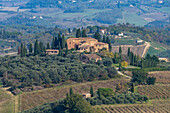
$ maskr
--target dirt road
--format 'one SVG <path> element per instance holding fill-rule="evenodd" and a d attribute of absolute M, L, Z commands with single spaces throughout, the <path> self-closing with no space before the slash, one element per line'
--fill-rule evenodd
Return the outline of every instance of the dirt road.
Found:
<path fill-rule="evenodd" d="M 145 42 L 146 46 L 143 52 L 142 57 L 145 57 L 146 54 L 149 49 L 150 45 L 150 43 L 149 42 Z"/>

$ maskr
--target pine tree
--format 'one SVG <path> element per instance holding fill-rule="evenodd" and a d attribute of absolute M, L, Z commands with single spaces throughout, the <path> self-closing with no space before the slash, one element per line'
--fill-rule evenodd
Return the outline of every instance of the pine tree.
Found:
<path fill-rule="evenodd" d="M 83 29 L 82 33 L 82 37 L 87 37 L 86 33 L 86 29 Z"/>
<path fill-rule="evenodd" d="M 71 87 L 70 89 L 70 95 L 74 94 L 73 93 L 73 91 Z"/>
<path fill-rule="evenodd" d="M 80 27 L 76 32 L 76 38 L 82 37 L 81 36 L 81 32 Z"/>
<path fill-rule="evenodd" d="M 51 49 L 55 49 L 55 44 L 54 46 L 55 42 L 54 36 L 51 44 Z"/>
<path fill-rule="evenodd" d="M 39 47 L 38 40 L 36 40 L 34 46 L 34 55 L 38 55 L 39 53 Z"/>
<path fill-rule="evenodd" d="M 91 97 L 93 97 L 94 92 L 93 91 L 93 87 L 91 87 L 90 90 Z"/>
<path fill-rule="evenodd" d="M 29 54 L 32 54 L 33 48 L 32 47 L 32 43 L 30 43 L 29 48 Z"/>

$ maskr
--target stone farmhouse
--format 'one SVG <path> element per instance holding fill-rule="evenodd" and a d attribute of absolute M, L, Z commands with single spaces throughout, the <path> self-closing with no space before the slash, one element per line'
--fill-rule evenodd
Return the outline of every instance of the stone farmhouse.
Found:
<path fill-rule="evenodd" d="M 85 52 L 83 51 L 90 52 L 98 52 L 104 48 L 108 51 L 109 49 L 109 45 L 106 43 L 100 42 L 99 43 L 97 39 L 91 38 L 83 38 L 79 37 L 81 38 L 71 38 L 67 39 L 67 41 L 68 49 L 72 49 L 73 48 L 80 52 Z"/>
<path fill-rule="evenodd" d="M 58 55 L 59 54 L 59 50 L 49 49 L 47 49 L 46 52 L 47 54 L 52 55 Z"/>
<path fill-rule="evenodd" d="M 91 60 L 93 60 L 91 59 L 95 60 L 96 63 L 98 60 L 102 60 L 102 58 L 96 54 L 83 54 L 82 56 L 81 54 L 80 60 L 86 63 L 87 63 Z"/>

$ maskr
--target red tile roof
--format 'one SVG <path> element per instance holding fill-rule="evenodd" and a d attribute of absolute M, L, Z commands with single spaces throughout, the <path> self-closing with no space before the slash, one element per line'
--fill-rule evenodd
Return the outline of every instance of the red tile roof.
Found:
<path fill-rule="evenodd" d="M 102 58 L 96 54 L 83 54 L 87 57 L 90 58 L 95 58 L 93 59 L 98 58 Z"/>

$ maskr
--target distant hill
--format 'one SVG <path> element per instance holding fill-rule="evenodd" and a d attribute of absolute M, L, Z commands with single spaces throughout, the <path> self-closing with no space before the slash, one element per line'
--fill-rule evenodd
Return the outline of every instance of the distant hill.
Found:
<path fill-rule="evenodd" d="M 150 27 L 154 26 L 159 27 L 168 25 L 169 23 L 167 19 L 169 18 L 170 12 L 169 0 L 163 0 L 160 2 L 157 0 L 116 0 L 118 1 L 110 0 L 4 0 L 0 2 L 2 6 L 0 9 L 0 25 L 8 25 L 12 24 L 17 25 L 38 25 L 50 27 L 56 25 L 63 28 L 67 28 L 82 27 L 90 25 L 108 25 L 120 23 L 127 23 L 143 26 Z M 14 19 L 22 12 L 23 15 L 32 15 L 38 17 L 42 16 L 43 17 L 48 17 L 48 19 L 31 20 L 29 19 L 18 18 L 18 20 Z M 25 21 L 27 22 L 22 22 Z"/>

